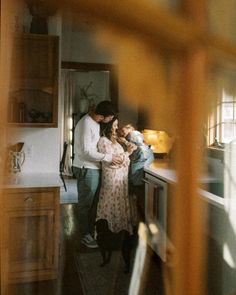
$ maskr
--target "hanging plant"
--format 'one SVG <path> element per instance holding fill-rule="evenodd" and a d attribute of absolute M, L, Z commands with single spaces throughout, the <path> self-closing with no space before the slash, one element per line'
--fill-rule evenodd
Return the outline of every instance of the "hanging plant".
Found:
<path fill-rule="evenodd" d="M 87 100 L 88 102 L 88 109 L 92 109 L 93 108 L 95 104 L 95 100 L 98 96 L 94 93 L 89 93 L 89 90 L 93 87 L 93 83 L 91 80 L 90 83 L 87 84 L 82 87 L 80 87 L 80 100 Z"/>

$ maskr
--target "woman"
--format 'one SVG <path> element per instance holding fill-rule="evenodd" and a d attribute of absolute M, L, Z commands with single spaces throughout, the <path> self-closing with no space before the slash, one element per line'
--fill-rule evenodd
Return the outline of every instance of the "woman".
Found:
<path fill-rule="evenodd" d="M 101 186 L 97 211 L 97 215 L 96 219 L 106 219 L 109 225 L 109 229 L 113 232 L 118 232 L 121 230 L 126 230 L 132 233 L 132 228 L 130 208 L 128 193 L 128 180 L 129 162 L 130 164 L 129 156 L 133 151 L 133 147 L 129 147 L 125 153 L 123 148 L 117 141 L 118 118 L 114 117 L 112 121 L 106 124 L 101 137 L 98 143 L 98 148 L 99 152 L 120 155 L 123 159 L 121 164 L 111 164 L 103 162 L 102 165 L 102 175 Z"/>

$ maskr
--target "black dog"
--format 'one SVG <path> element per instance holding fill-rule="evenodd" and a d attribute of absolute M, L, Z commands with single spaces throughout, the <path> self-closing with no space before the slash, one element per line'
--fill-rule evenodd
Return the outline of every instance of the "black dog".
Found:
<path fill-rule="evenodd" d="M 121 230 L 120 232 L 116 233 L 113 232 L 109 229 L 107 220 L 105 219 L 98 219 L 95 224 L 97 233 L 97 243 L 102 256 L 103 261 L 101 265 L 100 266 L 104 266 L 110 262 L 112 251 L 116 250 L 120 250 L 122 251 L 122 255 L 125 263 L 125 268 L 124 273 L 128 273 L 130 269 L 130 236 L 129 232 L 125 230 Z"/>

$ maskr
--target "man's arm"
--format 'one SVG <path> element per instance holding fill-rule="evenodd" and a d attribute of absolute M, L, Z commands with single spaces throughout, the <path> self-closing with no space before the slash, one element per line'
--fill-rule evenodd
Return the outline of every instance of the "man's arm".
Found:
<path fill-rule="evenodd" d="M 108 155 L 97 151 L 97 146 L 92 139 L 93 135 L 91 127 L 87 124 L 83 124 L 82 126 L 76 126 L 75 133 L 76 133 L 75 138 L 74 145 L 78 147 L 78 156 L 81 156 L 85 161 L 89 161 L 96 162 L 105 161 L 111 163 L 112 161 L 112 154 Z"/>

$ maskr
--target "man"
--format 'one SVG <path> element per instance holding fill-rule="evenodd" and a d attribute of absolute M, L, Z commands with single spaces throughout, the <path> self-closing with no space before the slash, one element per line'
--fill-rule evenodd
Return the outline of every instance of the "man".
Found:
<path fill-rule="evenodd" d="M 79 120 L 75 128 L 74 137 L 74 154 L 73 171 L 77 179 L 79 222 L 79 226 L 82 237 L 81 242 L 89 248 L 96 248 L 97 244 L 92 235 L 94 231 L 95 215 L 93 208 L 95 196 L 99 185 L 100 173 L 100 162 L 105 161 L 111 163 L 118 164 L 122 161 L 119 156 L 108 154 L 99 153 L 97 149 L 97 144 L 100 138 L 100 123 L 107 123 L 112 120 L 116 112 L 115 111 L 113 106 L 110 101 L 102 101 L 97 106 L 95 110 L 87 114 Z"/>

